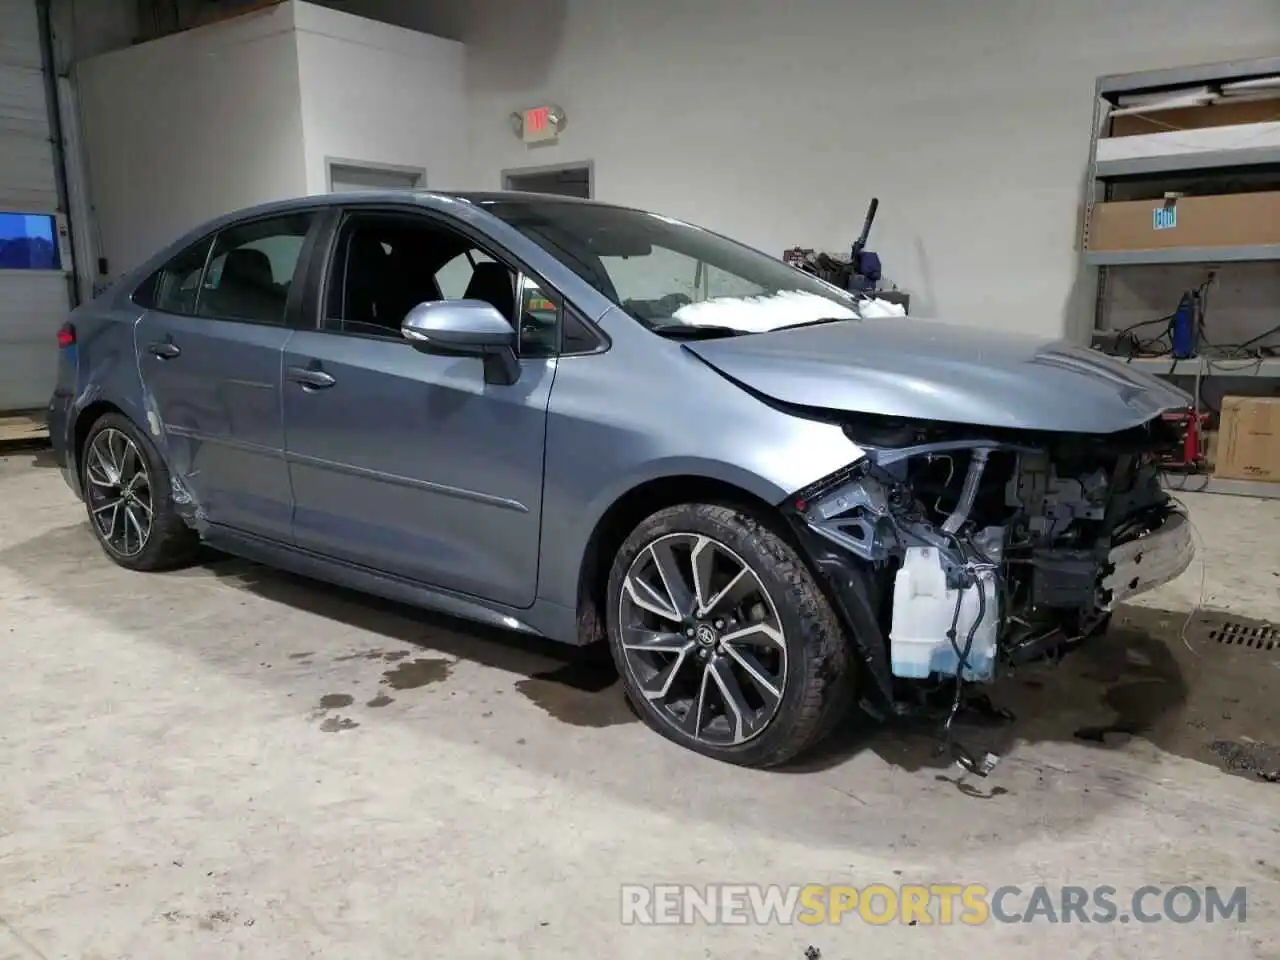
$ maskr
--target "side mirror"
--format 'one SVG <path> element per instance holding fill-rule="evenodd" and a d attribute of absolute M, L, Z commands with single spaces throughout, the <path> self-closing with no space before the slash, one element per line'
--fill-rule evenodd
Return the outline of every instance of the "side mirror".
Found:
<path fill-rule="evenodd" d="M 479 300 L 445 300 L 420 303 L 409 311 L 402 323 L 402 336 L 416 345 L 420 344 L 428 349 L 434 346 L 450 352 L 481 354 L 507 347 L 514 348 L 516 341 L 516 334 L 510 322 L 491 305 Z"/>
<path fill-rule="evenodd" d="M 510 385 L 519 378 L 519 365 L 516 355 L 517 333 L 508 320 L 491 304 L 477 300 L 448 300 L 423 302 L 412 308 L 402 321 L 401 335 L 417 349 L 429 353 L 481 356 L 485 362 L 485 377 L 487 382 Z"/>

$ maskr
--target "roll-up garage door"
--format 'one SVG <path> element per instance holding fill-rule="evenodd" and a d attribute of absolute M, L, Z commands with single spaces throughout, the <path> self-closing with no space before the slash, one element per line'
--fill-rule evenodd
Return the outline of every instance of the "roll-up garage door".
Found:
<path fill-rule="evenodd" d="M 45 76 L 36 0 L 0 0 L 0 267 L 0 412 L 44 407 L 51 393 L 56 371 L 56 332 L 69 311 L 71 259 L 64 218 L 59 210 L 55 150 Z"/>

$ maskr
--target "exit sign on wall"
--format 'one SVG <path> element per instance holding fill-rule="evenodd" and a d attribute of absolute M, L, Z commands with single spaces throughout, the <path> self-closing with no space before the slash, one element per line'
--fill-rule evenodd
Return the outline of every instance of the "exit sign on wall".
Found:
<path fill-rule="evenodd" d="M 558 134 L 558 112 L 552 106 L 538 106 L 523 111 L 522 120 L 522 140 L 526 143 L 540 142 L 556 138 Z"/>

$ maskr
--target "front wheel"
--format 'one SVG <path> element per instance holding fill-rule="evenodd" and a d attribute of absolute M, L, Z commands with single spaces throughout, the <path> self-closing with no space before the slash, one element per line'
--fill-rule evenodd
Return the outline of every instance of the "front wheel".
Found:
<path fill-rule="evenodd" d="M 780 764 L 815 745 L 849 708 L 854 692 L 853 661 L 840 623 L 813 577 L 792 547 L 757 518 L 729 506 L 686 504 L 662 510 L 643 521 L 624 542 L 613 563 L 609 583 L 609 642 L 617 667 L 642 719 L 663 736 L 708 756 L 742 765 L 764 767 Z"/>

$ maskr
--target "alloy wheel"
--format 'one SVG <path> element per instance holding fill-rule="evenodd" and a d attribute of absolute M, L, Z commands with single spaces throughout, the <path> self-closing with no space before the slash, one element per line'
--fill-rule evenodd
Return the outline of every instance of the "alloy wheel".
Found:
<path fill-rule="evenodd" d="M 760 735 L 778 712 L 787 678 L 787 652 L 784 632 L 774 603 L 759 577 L 741 557 L 719 541 L 701 534 L 679 533 L 660 537 L 639 551 L 622 582 L 619 610 L 620 639 L 625 663 L 644 697 L 666 723 L 687 736 L 716 747 L 735 746 Z"/>
<path fill-rule="evenodd" d="M 135 557 L 144 549 L 151 536 L 154 507 L 150 480 L 144 459 L 134 441 L 117 429 L 107 428 L 97 434 L 88 448 L 85 467 L 86 491 L 90 513 L 100 539 L 114 553 L 123 557 Z"/>

